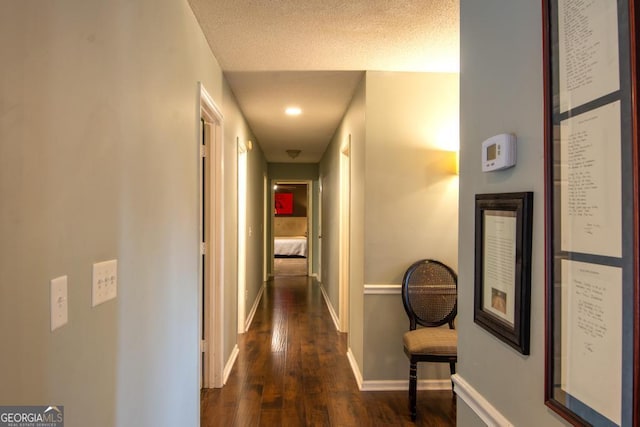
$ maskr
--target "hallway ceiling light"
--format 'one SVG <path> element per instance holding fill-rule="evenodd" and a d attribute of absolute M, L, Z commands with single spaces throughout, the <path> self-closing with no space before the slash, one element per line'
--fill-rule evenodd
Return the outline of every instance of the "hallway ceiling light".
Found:
<path fill-rule="evenodd" d="M 289 149 L 285 152 L 293 159 L 294 159 L 299 156 L 299 155 L 301 152 L 301 150 L 297 149 Z"/>
<path fill-rule="evenodd" d="M 291 116 L 297 116 L 301 114 L 302 112 L 302 110 L 298 107 L 290 106 L 292 107 L 287 107 L 285 110 L 285 114 Z"/>

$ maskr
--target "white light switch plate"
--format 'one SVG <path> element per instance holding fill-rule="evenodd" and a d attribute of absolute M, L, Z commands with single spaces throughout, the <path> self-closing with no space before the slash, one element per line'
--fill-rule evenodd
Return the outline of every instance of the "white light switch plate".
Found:
<path fill-rule="evenodd" d="M 117 297 L 117 260 L 111 260 L 93 264 L 92 287 L 92 307 L 93 307 Z"/>
<path fill-rule="evenodd" d="M 68 322 L 68 288 L 67 275 L 50 280 L 50 295 L 51 317 L 51 332 L 64 325 Z"/>

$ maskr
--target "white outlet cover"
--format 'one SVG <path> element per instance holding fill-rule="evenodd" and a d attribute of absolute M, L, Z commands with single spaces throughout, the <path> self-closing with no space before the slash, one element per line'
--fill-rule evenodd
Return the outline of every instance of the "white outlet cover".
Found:
<path fill-rule="evenodd" d="M 96 306 L 117 297 L 117 260 L 110 260 L 93 264 L 92 287 L 92 307 Z"/>
<path fill-rule="evenodd" d="M 53 331 L 68 323 L 68 279 L 66 275 L 50 280 L 50 300 L 51 322 L 51 331 Z"/>

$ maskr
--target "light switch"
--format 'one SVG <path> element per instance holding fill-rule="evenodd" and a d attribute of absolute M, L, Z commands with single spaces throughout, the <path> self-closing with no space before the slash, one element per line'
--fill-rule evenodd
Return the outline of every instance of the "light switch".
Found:
<path fill-rule="evenodd" d="M 117 260 L 111 260 L 93 264 L 92 287 L 92 307 L 96 306 L 117 297 Z"/>
<path fill-rule="evenodd" d="M 67 275 L 50 280 L 50 294 L 51 316 L 51 332 L 64 325 L 68 322 L 68 289 Z"/>

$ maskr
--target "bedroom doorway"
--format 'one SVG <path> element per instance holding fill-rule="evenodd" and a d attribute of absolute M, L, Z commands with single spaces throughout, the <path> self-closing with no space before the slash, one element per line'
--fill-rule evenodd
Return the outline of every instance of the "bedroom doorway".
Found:
<path fill-rule="evenodd" d="M 312 255 L 310 242 L 312 217 L 311 181 L 274 180 L 272 187 L 272 201 L 273 205 L 272 216 L 272 274 L 276 276 L 305 276 L 310 275 L 311 264 L 310 260 Z"/>

